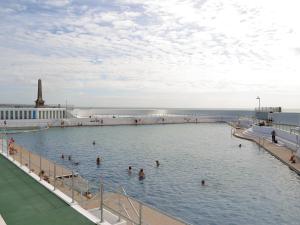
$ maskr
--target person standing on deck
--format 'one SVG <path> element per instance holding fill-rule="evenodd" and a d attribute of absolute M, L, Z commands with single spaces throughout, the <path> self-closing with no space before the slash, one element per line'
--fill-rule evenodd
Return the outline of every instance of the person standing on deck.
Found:
<path fill-rule="evenodd" d="M 271 133 L 272 137 L 272 142 L 275 143 L 276 143 L 276 133 L 274 129 Z"/>

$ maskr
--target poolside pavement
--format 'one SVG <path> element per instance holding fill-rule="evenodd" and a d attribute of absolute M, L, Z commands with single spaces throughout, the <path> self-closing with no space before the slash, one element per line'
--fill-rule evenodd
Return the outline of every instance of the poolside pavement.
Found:
<path fill-rule="evenodd" d="M 284 146 L 279 145 L 274 143 L 272 143 L 272 141 L 268 139 L 256 136 L 250 135 L 246 133 L 244 128 L 235 129 L 233 135 L 239 138 L 246 139 L 254 142 L 265 149 L 265 150 L 285 164 L 292 170 L 296 172 L 299 176 L 300 174 L 300 158 L 296 156 L 296 163 L 291 163 L 289 160 L 293 152 L 292 150 Z"/>

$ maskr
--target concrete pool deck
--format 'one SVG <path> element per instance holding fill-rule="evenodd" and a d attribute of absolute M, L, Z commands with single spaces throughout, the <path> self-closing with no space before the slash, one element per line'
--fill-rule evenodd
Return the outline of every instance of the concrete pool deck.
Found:
<path fill-rule="evenodd" d="M 256 143 L 260 146 L 262 147 L 268 152 L 283 163 L 288 166 L 288 167 L 299 175 L 300 175 L 300 161 L 299 157 L 296 156 L 296 163 L 291 163 L 289 160 L 293 152 L 292 150 L 284 146 L 279 145 L 271 142 L 271 140 L 261 137 L 250 135 L 246 133 L 246 129 L 242 128 L 238 128 L 240 129 L 235 128 L 233 135 L 236 137 L 252 141 Z"/>
<path fill-rule="evenodd" d="M 47 225 L 90 225 L 94 224 L 82 215 L 77 212 L 71 207 L 33 179 L 22 171 L 15 165 L 0 155 L 0 185 L 1 189 L 0 196 L 0 213 L 7 225 L 34 225 L 32 224 Z"/>

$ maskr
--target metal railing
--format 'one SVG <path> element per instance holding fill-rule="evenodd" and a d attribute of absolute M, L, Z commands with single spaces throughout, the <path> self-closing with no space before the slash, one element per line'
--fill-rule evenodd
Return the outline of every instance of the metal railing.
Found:
<path fill-rule="evenodd" d="M 11 160 L 21 168 L 26 168 L 29 174 L 33 173 L 38 176 L 41 182 L 47 182 L 52 185 L 53 189 L 51 191 L 55 192 L 57 189 L 69 197 L 70 204 L 77 204 L 89 211 L 97 210 L 97 217 L 99 218 L 99 222 L 103 222 L 105 209 L 115 215 L 116 219 L 115 223 L 120 222 L 122 219 L 133 225 L 158 225 L 162 216 L 164 219 L 164 225 L 177 225 L 188 224 L 180 220 L 167 214 L 127 195 L 126 191 L 123 187 L 105 183 L 101 178 L 98 182 L 92 183 L 86 180 L 73 170 L 66 169 L 62 166 L 24 148 L 14 143 L 9 143 L 7 136 L 3 135 L 1 137 L 1 148 L 0 153 Z"/>
<path fill-rule="evenodd" d="M 271 113 L 276 112 L 282 112 L 282 107 L 258 107 L 260 108 L 255 108 L 255 111 L 258 112 L 273 112 Z"/>
<path fill-rule="evenodd" d="M 298 135 L 300 134 L 300 130 L 298 125 L 293 125 L 278 123 L 274 123 L 271 125 L 275 128 L 288 132 L 292 134 Z"/>

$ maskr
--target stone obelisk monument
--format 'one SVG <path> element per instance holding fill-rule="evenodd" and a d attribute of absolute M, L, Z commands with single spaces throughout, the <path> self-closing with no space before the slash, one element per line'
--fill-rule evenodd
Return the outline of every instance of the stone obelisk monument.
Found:
<path fill-rule="evenodd" d="M 38 81 L 38 87 L 37 100 L 34 102 L 36 103 L 35 107 L 37 108 L 44 107 L 44 100 L 42 98 L 42 83 L 40 78 Z"/>

